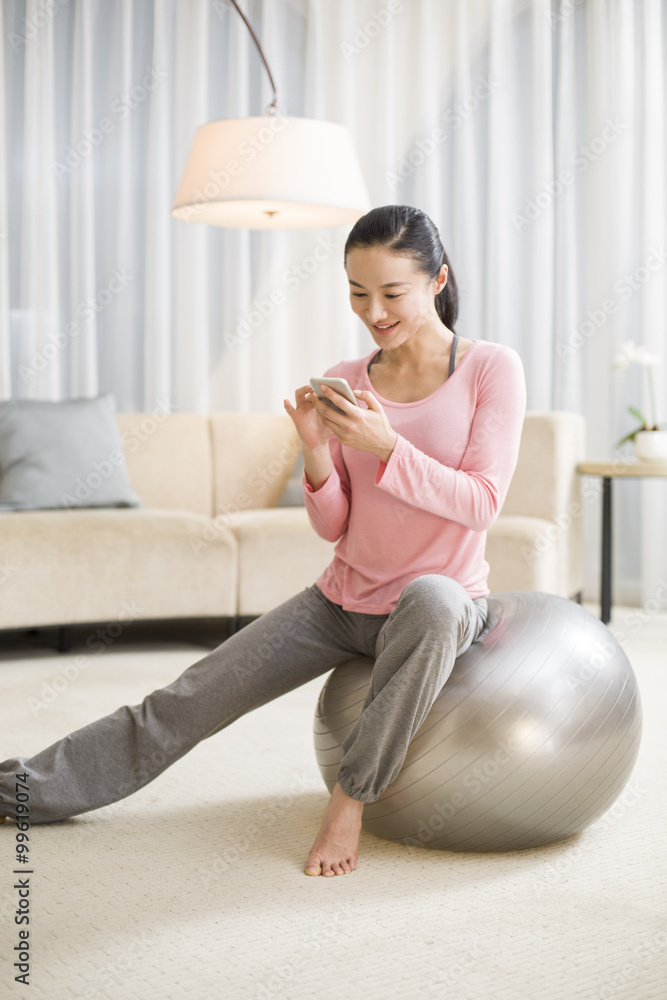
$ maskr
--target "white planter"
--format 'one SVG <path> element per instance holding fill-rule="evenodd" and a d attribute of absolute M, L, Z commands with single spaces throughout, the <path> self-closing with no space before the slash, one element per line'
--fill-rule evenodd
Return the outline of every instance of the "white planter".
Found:
<path fill-rule="evenodd" d="M 635 451 L 638 459 L 645 461 L 663 463 L 667 463 L 667 430 L 660 430 L 656 431 L 641 431 L 636 434 L 634 438 Z"/>

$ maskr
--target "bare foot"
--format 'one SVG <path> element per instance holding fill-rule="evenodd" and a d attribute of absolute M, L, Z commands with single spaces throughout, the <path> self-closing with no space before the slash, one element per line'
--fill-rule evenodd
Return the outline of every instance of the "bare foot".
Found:
<path fill-rule="evenodd" d="M 336 783 L 322 820 L 317 836 L 309 853 L 305 873 L 309 875 L 320 875 L 329 876 L 345 874 L 356 869 L 357 849 L 362 823 L 363 802 L 352 798 L 345 793 L 338 783 Z"/>

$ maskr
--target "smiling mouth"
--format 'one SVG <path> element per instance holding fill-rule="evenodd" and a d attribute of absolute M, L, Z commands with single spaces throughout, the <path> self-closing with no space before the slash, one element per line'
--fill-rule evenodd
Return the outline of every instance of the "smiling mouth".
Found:
<path fill-rule="evenodd" d="M 393 329 L 397 326 L 399 321 L 395 323 L 385 327 L 376 325 L 375 324 L 371 324 L 376 331 L 380 333 L 386 333 Z"/>

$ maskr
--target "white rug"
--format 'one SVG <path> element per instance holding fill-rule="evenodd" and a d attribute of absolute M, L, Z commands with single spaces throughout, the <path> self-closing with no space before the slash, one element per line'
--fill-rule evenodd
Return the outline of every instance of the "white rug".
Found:
<path fill-rule="evenodd" d="M 198 746 L 138 793 L 106 808 L 57 824 L 31 828 L 30 987 L 14 983 L 19 927 L 13 922 L 18 898 L 14 883 L 16 825 L 0 825 L 0 996 L 56 1000 L 141 1000 L 191 997 L 200 1000 L 341 1000 L 345 998 L 444 998 L 456 1000 L 661 1000 L 667 998 L 666 811 L 667 614 L 630 619 L 630 609 L 616 609 L 613 622 L 635 667 L 643 699 L 644 737 L 636 769 L 616 805 L 579 837 L 541 849 L 499 854 L 466 854 L 410 850 L 362 831 L 357 872 L 332 878 L 306 876 L 303 868 L 328 798 L 315 761 L 312 740 L 312 714 L 325 675 L 242 718 Z M 0 758 L 35 753 L 65 734 L 169 682 L 220 640 L 194 642 L 138 641 L 135 635 L 122 637 L 70 680 L 67 671 L 86 646 L 60 656 L 46 648 L 46 640 L 0 637 Z M 47 708 L 37 708 L 30 698 L 43 701 L 55 694 Z"/>

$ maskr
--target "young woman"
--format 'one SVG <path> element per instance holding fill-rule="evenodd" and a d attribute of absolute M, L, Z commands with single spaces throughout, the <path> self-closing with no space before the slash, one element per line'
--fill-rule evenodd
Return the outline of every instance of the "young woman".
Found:
<path fill-rule="evenodd" d="M 338 413 L 302 385 L 284 406 L 299 434 L 303 456 L 305 503 L 313 530 L 336 545 L 332 562 L 313 584 L 240 630 L 166 687 L 150 693 L 139 706 L 129 706 L 74 732 L 32 758 L 13 758 L 0 765 L 0 815 L 15 816 L 15 774 L 29 774 L 31 823 L 50 822 L 101 807 L 139 790 L 197 744 L 243 715 L 359 654 L 376 658 L 362 713 L 345 740 L 337 781 L 307 860 L 305 874 L 332 876 L 355 870 L 364 802 L 374 802 L 399 773 L 410 742 L 449 675 L 455 659 L 478 638 L 486 622 L 489 566 L 484 559 L 486 531 L 499 514 L 516 463 L 525 408 L 525 382 L 519 354 L 504 345 L 456 337 L 458 301 L 455 279 L 433 222 L 413 207 L 391 205 L 372 210 L 354 225 L 345 244 L 344 259 L 352 307 L 370 331 L 376 347 L 367 357 L 340 362 L 324 374 L 345 377 L 358 396 L 358 407 L 331 390 L 327 395 L 344 412 Z"/>

